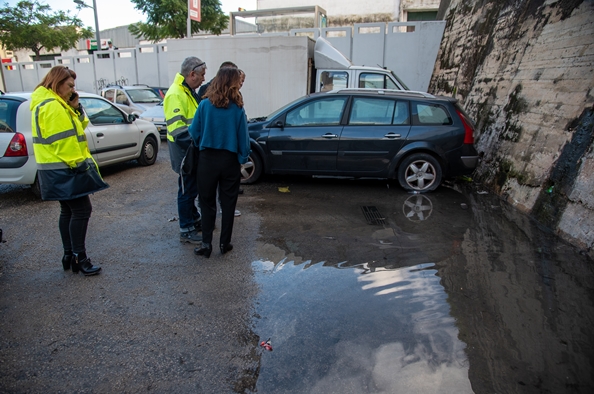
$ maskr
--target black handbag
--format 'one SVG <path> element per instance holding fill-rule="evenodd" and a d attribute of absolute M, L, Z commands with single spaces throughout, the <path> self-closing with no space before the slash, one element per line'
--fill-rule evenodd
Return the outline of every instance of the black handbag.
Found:
<path fill-rule="evenodd" d="M 180 175 L 192 175 L 197 173 L 199 150 L 192 142 L 188 148 L 184 157 L 181 162 L 180 169 Z"/>

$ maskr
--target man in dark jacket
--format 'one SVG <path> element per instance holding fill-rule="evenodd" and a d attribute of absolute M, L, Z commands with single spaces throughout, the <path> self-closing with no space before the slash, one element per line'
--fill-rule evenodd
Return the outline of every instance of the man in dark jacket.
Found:
<path fill-rule="evenodd" d="M 207 65 L 197 57 L 187 57 L 182 64 L 180 73 L 176 75 L 173 83 L 166 93 L 163 104 L 167 127 L 167 136 L 172 168 L 178 175 L 178 193 L 177 200 L 180 230 L 180 241 L 196 244 L 201 243 L 202 238 L 198 233 L 200 229 L 200 216 L 195 203 L 198 193 L 198 188 L 195 174 L 186 173 L 181 171 L 181 164 L 192 141 L 187 129 L 192 122 L 199 100 L 195 90 L 203 83 Z"/>

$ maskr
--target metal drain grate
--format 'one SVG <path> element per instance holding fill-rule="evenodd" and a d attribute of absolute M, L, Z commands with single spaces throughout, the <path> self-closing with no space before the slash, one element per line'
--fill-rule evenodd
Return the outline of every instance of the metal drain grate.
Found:
<path fill-rule="evenodd" d="M 385 218 L 383 217 L 375 206 L 361 206 L 362 211 L 367 222 L 371 225 L 381 225 L 385 224 Z"/>

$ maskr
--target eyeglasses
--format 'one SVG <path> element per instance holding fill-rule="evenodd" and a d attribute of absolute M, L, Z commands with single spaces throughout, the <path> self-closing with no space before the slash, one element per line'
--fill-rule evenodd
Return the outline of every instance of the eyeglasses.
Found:
<path fill-rule="evenodd" d="M 198 68 L 206 64 L 207 63 L 203 62 L 199 64 L 192 69 L 193 72 L 194 70 L 195 72 L 196 68 Z"/>

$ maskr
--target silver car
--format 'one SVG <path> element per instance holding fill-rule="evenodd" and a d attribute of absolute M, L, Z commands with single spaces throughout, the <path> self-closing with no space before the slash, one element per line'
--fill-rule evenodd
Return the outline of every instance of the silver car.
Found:
<path fill-rule="evenodd" d="M 160 103 L 148 109 L 139 115 L 140 119 L 148 121 L 154 124 L 157 128 L 160 134 L 162 139 L 165 140 L 167 135 L 167 129 L 164 111 L 163 103 Z"/>
<path fill-rule="evenodd" d="M 107 87 L 101 90 L 100 95 L 110 101 L 116 104 L 130 107 L 130 110 L 125 109 L 125 112 L 132 113 L 139 115 L 148 109 L 162 102 L 163 98 L 150 87 L 147 85 L 108 85 Z"/>
<path fill-rule="evenodd" d="M 79 92 L 80 101 L 90 121 L 85 131 L 90 151 L 100 167 L 136 159 L 140 165 L 147 166 L 154 164 L 157 157 L 160 137 L 156 128 L 152 123 L 138 119 L 132 114 L 127 114 L 113 104 L 98 95 Z M 40 195 L 37 177 L 37 168 L 33 150 L 31 127 L 30 93 L 15 93 L 0 96 L 0 183 L 25 184 L 32 185 L 32 191 L 38 196 Z"/>

